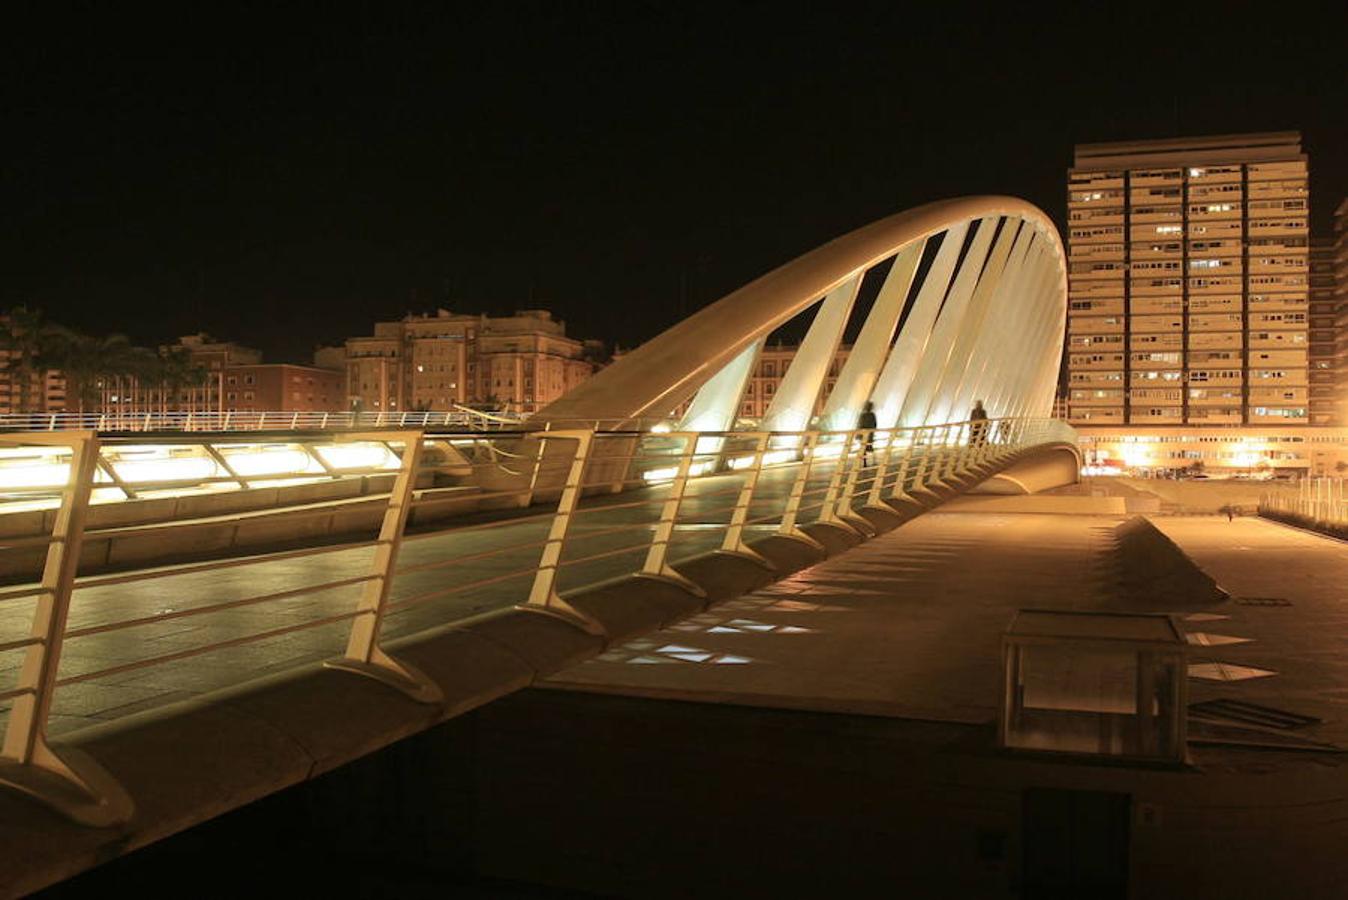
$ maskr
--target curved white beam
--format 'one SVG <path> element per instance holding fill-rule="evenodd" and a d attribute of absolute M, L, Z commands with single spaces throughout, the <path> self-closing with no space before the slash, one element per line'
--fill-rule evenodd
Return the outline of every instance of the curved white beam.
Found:
<path fill-rule="evenodd" d="M 972 197 L 938 202 L 892 216 L 836 239 L 763 276 L 676 325 L 630 353 L 531 418 L 531 424 L 560 426 L 568 422 L 592 422 L 597 419 L 631 422 L 668 414 L 755 342 L 850 279 L 858 279 L 870 267 L 931 236 L 979 222 L 974 241 L 951 286 L 934 327 L 923 341 L 917 329 L 907 340 L 908 322 L 898 340 L 921 345 L 923 352 L 902 407 L 901 420 L 908 425 L 950 408 L 967 367 L 960 351 L 974 346 L 1010 251 L 1010 237 L 986 253 L 992 225 L 1002 220 L 1009 235 L 1024 231 L 1052 248 L 1055 264 L 1064 278 L 1062 244 L 1047 215 L 1024 201 L 1007 197 Z M 1039 347 L 1008 347 L 1006 340 L 997 345 L 997 357 L 987 361 L 986 371 L 1000 371 L 1013 365 L 1011 355 L 1028 352 L 1058 358 L 1062 344 L 1060 335 Z M 976 283 L 963 314 L 946 322 L 952 304 L 962 300 L 956 290 L 967 286 L 972 277 Z M 1026 302 L 1063 304 L 1065 295 L 1053 290 Z M 926 361 L 944 354 L 950 365 L 933 372 Z"/>
<path fill-rule="evenodd" d="M 859 270 L 833 288 L 825 298 L 794 358 L 790 363 L 760 426 L 764 430 L 794 432 L 808 429 L 826 377 L 833 362 L 853 305 L 862 274 Z"/>

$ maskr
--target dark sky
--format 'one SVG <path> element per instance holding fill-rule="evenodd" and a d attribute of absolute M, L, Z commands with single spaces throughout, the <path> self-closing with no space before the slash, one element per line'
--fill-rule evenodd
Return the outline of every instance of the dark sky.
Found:
<path fill-rule="evenodd" d="M 0 45 L 0 105 L 6 123 L 0 149 L 0 303 L 41 305 L 50 317 L 91 332 L 121 331 L 146 344 L 201 330 L 263 348 L 270 360 L 305 359 L 314 345 L 368 332 L 374 321 L 440 305 L 471 312 L 546 306 L 567 320 L 572 334 L 634 344 L 774 266 L 853 227 L 922 202 L 961 194 L 1008 193 L 1025 197 L 1063 221 L 1064 175 L 1074 142 L 1300 128 L 1311 159 L 1314 224 L 1325 234 L 1331 211 L 1348 192 L 1348 17 L 1336 3 L 1321 11 L 1231 4 L 1132 6 L 1127 14 L 1090 13 L 1086 4 L 993 14 L 948 3 L 926 13 L 908 5 L 632 4 L 478 4 L 469 13 L 433 6 L 370 5 L 362 18 L 337 20 L 315 5 L 311 17 L 278 18 L 270 7 L 239 7 L 226 19 L 180 4 L 176 19 L 27 18 L 12 8 Z"/>

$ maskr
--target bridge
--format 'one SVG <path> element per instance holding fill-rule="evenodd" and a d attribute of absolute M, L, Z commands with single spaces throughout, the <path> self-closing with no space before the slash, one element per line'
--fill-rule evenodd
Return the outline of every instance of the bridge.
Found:
<path fill-rule="evenodd" d="M 0 650 L 9 659 L 0 760 L 0 826 L 23 867 L 12 873 L 9 892 L 31 890 L 317 775 L 523 687 L 631 637 L 677 621 L 891 530 L 962 493 L 1023 494 L 1076 481 L 1080 463 L 1072 429 L 1049 418 L 1066 321 L 1064 254 L 1056 231 L 1042 211 L 1014 198 L 980 197 L 933 203 L 860 228 L 776 269 L 671 328 L 522 423 L 447 414 L 443 420 L 209 423 L 146 419 L 129 430 L 107 431 L 109 423 L 51 421 L 0 434 L 0 573 L 6 577 Z M 801 347 L 761 421 L 744 421 L 740 402 L 768 335 L 800 316 L 810 319 Z M 849 323 L 857 335 L 842 371 L 828 370 Z M 869 403 L 876 424 L 860 424 Z M 977 400 L 988 418 L 968 415 Z"/>

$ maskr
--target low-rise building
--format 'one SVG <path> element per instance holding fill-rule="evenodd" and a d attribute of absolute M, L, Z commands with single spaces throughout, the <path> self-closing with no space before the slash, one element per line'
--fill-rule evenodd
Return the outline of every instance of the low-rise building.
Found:
<path fill-rule="evenodd" d="M 1201 472 L 1211 477 L 1344 477 L 1348 471 L 1348 428 L 1316 426 L 1247 426 L 1236 428 L 1219 428 L 1176 425 L 1150 427 L 1077 425 L 1078 439 L 1086 466 L 1104 471 L 1155 476 Z"/>
<path fill-rule="evenodd" d="M 799 344 L 779 344 L 765 345 L 759 355 L 758 361 L 746 387 L 741 403 L 741 414 L 742 418 L 759 419 L 765 416 L 788 369 L 799 349 Z M 824 404 L 834 388 L 837 378 L 850 353 L 851 345 L 840 345 L 830 366 L 814 410 L 816 415 L 822 412 Z"/>
<path fill-rule="evenodd" d="M 289 364 L 257 364 L 225 367 L 221 372 L 224 383 L 225 410 L 245 412 L 335 412 L 345 409 L 345 375 L 342 371 Z"/>
<path fill-rule="evenodd" d="M 489 405 L 529 413 L 546 405 L 591 376 L 600 345 L 567 337 L 564 324 L 545 310 L 524 310 L 508 317 L 457 314 L 441 308 L 431 315 L 409 315 L 400 321 L 376 323 L 372 336 L 350 338 L 346 343 L 346 389 L 349 408 L 370 411 L 442 410 L 457 405 Z"/>

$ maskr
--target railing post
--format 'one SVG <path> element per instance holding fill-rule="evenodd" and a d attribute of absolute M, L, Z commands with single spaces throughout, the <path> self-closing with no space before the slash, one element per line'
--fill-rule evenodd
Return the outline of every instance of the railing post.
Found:
<path fill-rule="evenodd" d="M 923 446 L 923 451 L 914 476 L 913 491 L 925 486 L 925 477 L 930 465 L 932 456 L 934 452 L 935 436 L 935 428 L 931 426 L 923 426 L 919 431 L 926 432 L 927 438 L 926 442 Z M 912 491 L 904 490 L 906 495 L 911 496 Z"/>
<path fill-rule="evenodd" d="M 870 524 L 852 514 L 851 504 L 859 472 L 864 466 L 867 431 L 857 429 L 849 432 L 847 440 L 830 483 L 830 491 L 826 493 L 825 504 L 822 510 L 820 520 L 843 528 L 863 537 L 875 534 Z M 842 469 L 847 466 L 846 479 L 842 479 Z M 873 432 L 869 436 L 873 442 Z M 853 460 L 853 448 L 856 456 Z"/>
<path fill-rule="evenodd" d="M 85 518 L 100 449 L 97 435 L 89 431 L 64 434 L 61 444 L 72 447 L 70 471 L 58 508 L 35 603 L 29 642 L 17 679 L 17 694 L 10 711 L 0 755 L 0 783 L 22 792 L 50 806 L 80 824 L 101 827 L 123 823 L 131 818 L 135 806 L 122 788 L 93 759 L 64 750 L 60 755 L 47 744 L 46 729 L 57 680 L 66 624 L 80 558 Z"/>
<path fill-rule="evenodd" d="M 899 470 L 889 494 L 889 499 L 897 499 L 908 496 L 907 481 L 918 439 L 918 435 L 921 429 L 917 427 L 912 429 L 907 447 L 905 448 Z"/>
<path fill-rule="evenodd" d="M 685 491 L 698 440 L 697 433 L 685 433 L 684 437 L 686 445 L 678 464 L 675 476 L 669 487 L 669 492 L 662 506 L 660 518 L 644 563 L 637 576 L 669 582 L 701 598 L 707 598 L 705 590 L 670 566 L 667 561 L 669 545 L 675 532 L 679 510 Z"/>
<path fill-rule="evenodd" d="M 752 463 L 747 469 L 744 482 L 738 495 L 724 539 L 718 552 L 740 556 L 765 567 L 770 571 L 775 571 L 775 567 L 762 555 L 748 546 L 744 540 L 743 535 L 758 481 L 760 476 L 769 439 L 769 433 L 764 432 L 757 435 Z"/>
<path fill-rule="evenodd" d="M 415 668 L 390 656 L 379 645 L 382 623 L 386 613 L 398 555 L 414 497 L 416 477 L 423 446 L 422 433 L 418 430 L 362 437 L 382 441 L 403 440 L 403 452 L 376 543 L 370 578 L 364 583 L 344 657 L 326 662 L 326 666 L 368 676 L 394 687 L 419 702 L 435 704 L 443 701 L 443 693 L 437 684 Z"/>
<path fill-rule="evenodd" d="M 867 508 L 889 510 L 882 502 L 881 498 L 891 459 L 900 428 L 890 428 L 888 432 L 888 439 L 884 454 L 880 459 L 867 493 L 867 502 L 863 505 Z"/>
<path fill-rule="evenodd" d="M 568 531 L 583 492 L 585 470 L 595 438 L 594 431 L 576 430 L 560 430 L 538 434 L 541 441 L 564 439 L 575 440 L 576 448 L 550 529 L 543 548 L 533 584 L 526 605 L 552 610 L 575 620 L 593 634 L 603 636 L 607 633 L 596 620 L 574 608 L 560 597 L 556 588 L 561 559 Z"/>
<path fill-rule="evenodd" d="M 327 429 L 329 417 L 330 413 L 326 411 L 322 413 L 321 421 L 319 427 L 320 430 L 325 430 Z"/>
<path fill-rule="evenodd" d="M 961 461 L 965 459 L 966 455 L 972 452 L 973 448 L 968 446 L 974 435 L 972 423 L 959 423 L 955 428 L 953 449 L 947 462 L 942 480 L 946 481 L 954 478 L 958 469 L 962 468 Z M 986 430 L 982 438 L 986 441 L 987 435 Z"/>
<path fill-rule="evenodd" d="M 292 418 L 290 426 L 290 430 L 294 430 L 297 428 L 299 419 L 299 412 L 295 412 Z"/>
<path fill-rule="evenodd" d="M 929 472 L 928 484 L 943 484 L 943 472 L 948 464 L 949 458 L 952 454 L 951 437 L 952 424 L 946 423 L 941 426 L 940 448 Z"/>
<path fill-rule="evenodd" d="M 779 536 L 794 539 L 820 550 L 825 550 L 824 545 L 798 527 L 796 523 L 802 498 L 815 455 L 815 449 L 818 443 L 819 431 L 810 431 L 805 436 L 803 454 L 796 477 L 793 481 L 791 489 L 778 531 Z"/>

